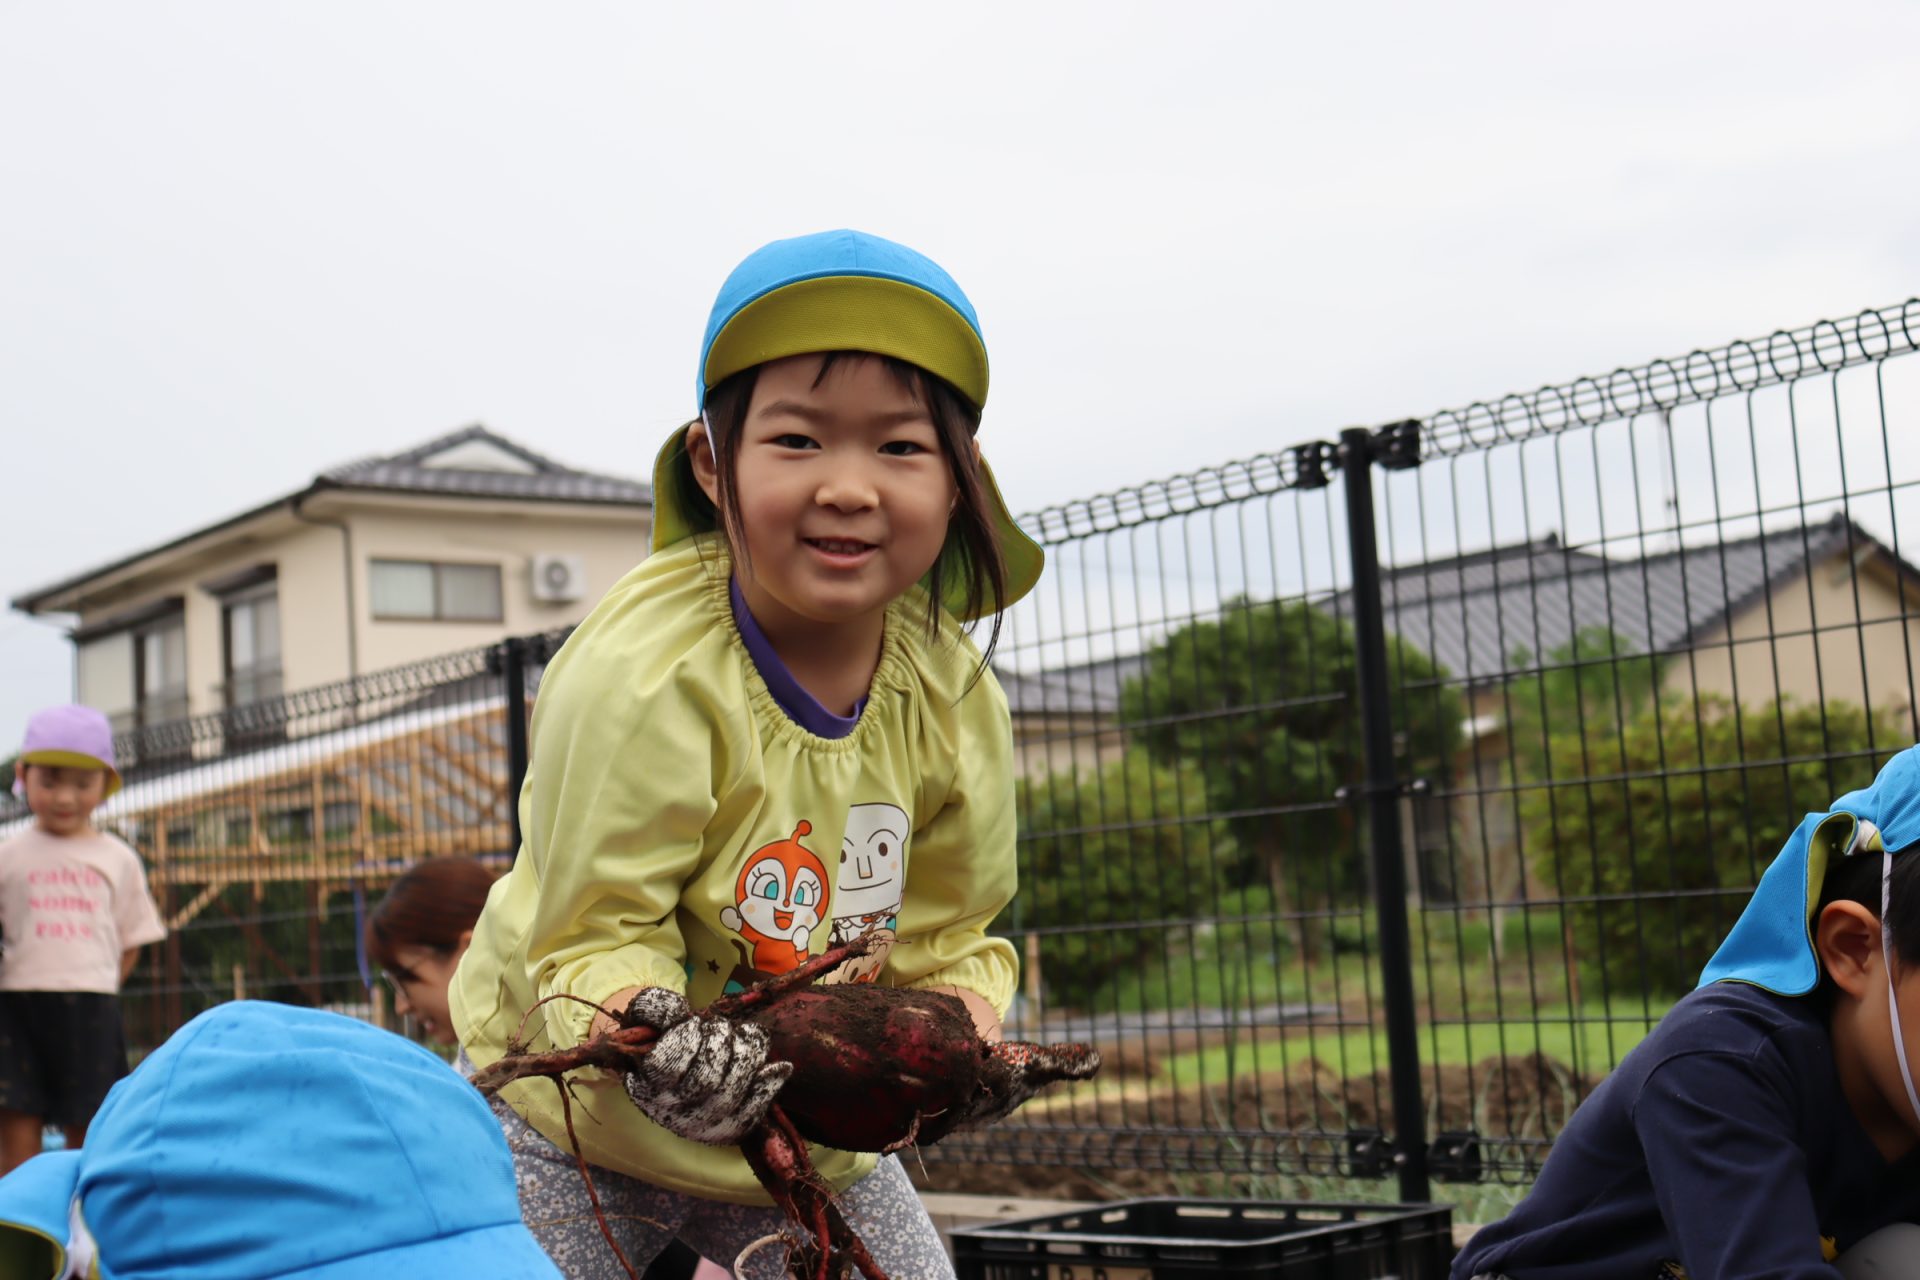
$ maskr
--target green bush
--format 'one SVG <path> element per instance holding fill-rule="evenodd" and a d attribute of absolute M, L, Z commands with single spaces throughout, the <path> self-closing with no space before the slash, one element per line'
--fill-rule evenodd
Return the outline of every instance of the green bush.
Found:
<path fill-rule="evenodd" d="M 1338 789 L 1359 784 L 1364 777 L 1353 629 L 1335 613 L 1307 602 L 1260 601 L 1239 597 L 1224 601 L 1217 619 L 1188 624 L 1145 653 L 1142 671 L 1122 688 L 1122 715 L 1134 740 L 1161 764 L 1199 765 L 1205 805 L 1230 818 L 1236 857 L 1223 863 L 1236 885 L 1265 883 L 1280 911 L 1314 911 L 1335 902 L 1354 902 L 1365 889 L 1367 857 L 1354 806 L 1334 802 Z M 1388 674 L 1394 706 L 1398 776 L 1444 780 L 1451 775 L 1465 709 L 1444 668 L 1396 636 L 1388 635 Z M 1325 953 L 1325 928 L 1302 929 L 1300 941 L 1311 955 Z"/>
<path fill-rule="evenodd" d="M 1806 813 L 1826 809 L 1837 796 L 1869 782 L 1879 766 L 1904 744 L 1899 716 L 1832 701 L 1822 706 L 1791 702 L 1740 708 L 1725 699 L 1707 695 L 1647 708 L 1605 736 L 1555 733 L 1549 755 L 1558 767 L 1553 783 L 1522 779 L 1521 835 L 1537 877 L 1574 900 L 1563 911 L 1584 981 L 1610 992 L 1673 996 L 1691 989 L 1765 867 Z"/>
<path fill-rule="evenodd" d="M 1619 721 L 1644 712 L 1653 704 L 1664 666 L 1653 658 L 1640 654 L 1630 640 L 1601 625 L 1580 628 L 1568 643 L 1548 649 L 1535 670 L 1510 682 L 1503 698 L 1512 770 L 1518 780 L 1531 782 L 1565 775 L 1590 755 L 1592 745 L 1613 739 Z M 1511 666 L 1518 671 L 1536 666 L 1531 650 L 1520 646 L 1510 655 Z"/>
<path fill-rule="evenodd" d="M 1213 917 L 1222 887 L 1222 870 L 1236 861 L 1233 841 L 1222 821 L 1206 819 L 1206 790 L 1194 765 L 1158 766 L 1141 752 L 1132 750 L 1121 759 L 1089 773 L 1058 773 L 1018 784 L 1020 892 L 1006 921 L 1014 931 L 1067 929 L 1040 937 L 1041 969 L 1049 1001 L 1082 1006 L 1115 973 L 1189 944 L 1193 927 L 1182 922 Z"/>

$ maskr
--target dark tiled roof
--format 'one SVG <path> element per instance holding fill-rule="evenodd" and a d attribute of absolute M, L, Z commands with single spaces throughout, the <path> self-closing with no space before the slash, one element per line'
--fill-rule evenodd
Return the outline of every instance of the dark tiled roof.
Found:
<path fill-rule="evenodd" d="M 1011 671 L 996 667 L 995 675 L 1006 694 L 1012 713 L 1066 715 L 1082 713 L 1117 714 L 1122 686 L 1142 669 L 1145 660 L 1139 653 L 1036 672 Z"/>
<path fill-rule="evenodd" d="M 1608 627 L 1636 652 L 1659 653 L 1678 649 L 1758 602 L 1777 584 L 1834 555 L 1869 551 L 1885 556 L 1907 574 L 1914 573 L 1868 533 L 1838 515 L 1826 522 L 1654 554 L 1641 559 L 1613 559 L 1562 546 L 1553 539 L 1387 570 L 1382 574 L 1387 629 L 1433 657 L 1453 675 L 1477 682 L 1505 677 L 1521 649 L 1536 657 L 1566 647 L 1577 630 Z M 1323 607 L 1351 618 L 1351 596 L 1344 592 L 1329 598 Z"/>
<path fill-rule="evenodd" d="M 365 458 L 323 471 L 305 490 L 287 494 L 245 512 L 12 598 L 11 607 L 32 614 L 52 605 L 55 612 L 71 606 L 59 599 L 93 580 L 156 554 L 172 550 L 203 536 L 232 528 L 329 488 L 473 497 L 651 507 L 651 487 L 637 480 L 571 469 L 477 425 L 457 430 L 400 453 Z M 514 471 L 427 465 L 434 456 L 475 442 L 505 453 L 525 464 L 528 471 Z"/>
<path fill-rule="evenodd" d="M 569 468 L 475 424 L 400 453 L 365 458 L 323 471 L 315 480 L 321 486 L 477 497 L 640 505 L 651 505 L 651 486 L 636 480 Z M 454 448 L 478 441 L 516 458 L 531 468 L 526 472 L 428 465 L 431 458 Z"/>
<path fill-rule="evenodd" d="M 1868 533 L 1838 514 L 1825 522 L 1629 559 L 1612 559 L 1548 539 L 1462 556 L 1387 569 L 1382 573 L 1387 629 L 1433 657 L 1453 675 L 1477 683 L 1502 679 L 1514 671 L 1519 650 L 1537 657 L 1564 648 L 1579 629 L 1608 627 L 1636 652 L 1665 653 L 1684 648 L 1731 617 L 1759 604 L 1771 589 L 1833 556 L 1868 553 L 1884 557 L 1903 576 L 1920 582 L 1920 573 Z M 995 670 L 1014 714 L 1115 714 L 1122 686 L 1145 665 L 1136 654 L 1036 672 Z M 1351 620 L 1351 594 L 1342 592 L 1320 600 L 1320 607 Z"/>

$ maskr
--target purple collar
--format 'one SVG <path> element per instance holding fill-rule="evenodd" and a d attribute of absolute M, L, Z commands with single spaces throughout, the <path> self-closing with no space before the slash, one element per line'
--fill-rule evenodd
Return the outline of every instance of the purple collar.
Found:
<path fill-rule="evenodd" d="M 800 684 L 780 658 L 749 610 L 736 579 L 730 581 L 731 610 L 739 633 L 753 663 L 775 701 L 791 720 L 812 735 L 825 739 L 841 739 L 852 733 L 868 700 L 865 696 L 856 703 L 853 716 L 843 717 L 830 712 Z"/>

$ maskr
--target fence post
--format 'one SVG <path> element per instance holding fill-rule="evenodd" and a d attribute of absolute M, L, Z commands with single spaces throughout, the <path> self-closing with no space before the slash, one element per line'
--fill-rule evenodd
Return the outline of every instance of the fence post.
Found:
<path fill-rule="evenodd" d="M 1372 485 L 1373 463 L 1396 469 L 1418 464 L 1418 423 L 1400 423 L 1374 432 L 1362 427 L 1342 431 L 1339 455 L 1343 472 L 1353 584 L 1352 592 L 1358 695 L 1362 724 L 1365 776 L 1363 791 L 1370 840 L 1395 1134 L 1394 1151 L 1402 1201 L 1426 1202 L 1430 1195 L 1404 855 L 1400 809 L 1402 794 L 1395 766 L 1394 731 Z"/>
<path fill-rule="evenodd" d="M 504 680 L 508 782 L 507 800 L 512 834 L 512 857 L 517 859 L 522 839 L 520 812 L 520 797 L 529 762 L 527 723 L 526 664 L 529 655 L 528 646 L 524 638 L 512 637 L 503 641 L 497 650 Z"/>

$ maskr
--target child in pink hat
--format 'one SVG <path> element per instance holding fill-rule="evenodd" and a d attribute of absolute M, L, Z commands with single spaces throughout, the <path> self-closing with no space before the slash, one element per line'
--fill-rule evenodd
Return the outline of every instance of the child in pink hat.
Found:
<path fill-rule="evenodd" d="M 60 1125 L 70 1147 L 79 1147 L 107 1090 L 128 1071 L 118 994 L 142 947 L 166 936 L 137 855 L 121 840 L 92 828 L 91 813 L 122 784 L 114 762 L 112 727 L 101 712 L 82 706 L 59 706 L 34 714 L 15 765 L 14 792 L 25 797 L 35 822 L 0 844 L 0 1175 L 38 1154 L 45 1125 Z"/>

